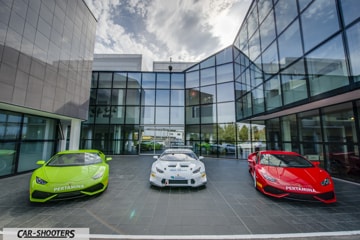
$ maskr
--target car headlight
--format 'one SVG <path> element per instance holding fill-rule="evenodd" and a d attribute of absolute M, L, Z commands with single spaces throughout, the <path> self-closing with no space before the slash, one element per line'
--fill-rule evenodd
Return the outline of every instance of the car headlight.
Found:
<path fill-rule="evenodd" d="M 156 168 L 157 172 L 162 173 L 163 173 L 165 172 L 157 167 Z"/>
<path fill-rule="evenodd" d="M 39 177 L 36 176 L 36 183 L 39 184 L 43 185 L 47 184 L 47 181 L 44 180 Z"/>
<path fill-rule="evenodd" d="M 276 179 L 265 173 L 261 173 L 263 177 L 267 180 L 271 182 L 276 182 Z"/>
<path fill-rule="evenodd" d="M 322 186 L 326 186 L 330 184 L 330 179 L 329 178 L 325 178 L 321 183 Z"/>
<path fill-rule="evenodd" d="M 194 174 L 200 172 L 201 167 L 199 167 L 193 171 Z"/>

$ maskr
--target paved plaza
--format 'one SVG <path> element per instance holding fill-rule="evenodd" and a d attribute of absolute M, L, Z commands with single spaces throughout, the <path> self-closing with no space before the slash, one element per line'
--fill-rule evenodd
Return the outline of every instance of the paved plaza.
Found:
<path fill-rule="evenodd" d="M 351 235 L 360 233 L 360 186 L 352 183 L 335 180 L 335 187 L 338 203 L 328 205 L 321 203 L 276 199 L 264 196 L 254 189 L 252 179 L 247 170 L 247 160 L 205 158 L 203 161 L 206 167 L 208 179 L 208 183 L 206 187 L 196 189 L 188 188 L 158 188 L 150 186 L 149 181 L 150 166 L 154 160 L 151 156 L 113 156 L 113 160 L 109 162 L 111 168 L 109 188 L 102 194 L 94 197 L 40 204 L 30 203 L 28 199 L 28 188 L 30 173 L 7 178 L 0 179 L 0 228 L 69 228 L 89 228 L 92 239 L 103 239 L 107 238 L 122 239 L 126 238 L 147 239 L 256 239 L 271 238 L 302 239 L 304 235 L 309 239 L 358 239 L 360 235 Z"/>

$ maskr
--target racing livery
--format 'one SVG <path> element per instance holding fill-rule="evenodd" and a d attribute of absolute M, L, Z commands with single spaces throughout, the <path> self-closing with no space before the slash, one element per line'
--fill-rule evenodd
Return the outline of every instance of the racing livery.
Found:
<path fill-rule="evenodd" d="M 266 150 L 252 153 L 248 156 L 248 161 L 249 171 L 253 178 L 254 183 L 254 187 L 264 194 L 277 198 L 289 198 L 308 201 L 318 201 L 326 203 L 332 203 L 336 202 L 336 198 L 334 190 L 334 184 L 332 179 L 328 172 L 319 167 L 320 162 L 316 161 L 310 161 L 298 153 L 285 151 Z"/>
<path fill-rule="evenodd" d="M 107 162 L 112 158 L 106 158 L 102 152 L 97 150 L 70 150 L 66 151 L 63 151 L 56 154 L 46 162 L 41 160 L 36 163 L 41 166 L 33 172 L 30 181 L 30 186 L 29 193 L 31 202 L 45 202 L 51 200 L 57 200 L 73 198 L 98 194 L 106 190 L 109 178 L 109 166 Z"/>
<path fill-rule="evenodd" d="M 184 186 L 197 187 L 206 185 L 207 180 L 204 163 L 200 160 L 204 158 L 201 156 L 198 158 L 192 150 L 188 149 L 167 149 L 159 156 L 161 157 L 155 156 L 153 157 L 157 160 L 152 163 L 150 178 L 150 184 L 160 187 L 171 186 Z"/>

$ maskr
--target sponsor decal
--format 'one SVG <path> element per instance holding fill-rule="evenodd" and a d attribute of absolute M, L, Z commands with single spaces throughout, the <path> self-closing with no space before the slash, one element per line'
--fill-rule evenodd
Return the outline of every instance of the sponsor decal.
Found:
<path fill-rule="evenodd" d="M 54 192 L 67 191 L 75 190 L 76 189 L 80 189 L 84 188 L 84 185 L 82 184 L 76 184 L 74 185 L 71 184 L 62 186 L 56 187 L 54 187 Z"/>
<path fill-rule="evenodd" d="M 295 186 L 286 186 L 286 190 L 293 191 L 298 191 L 303 192 L 314 193 L 316 192 L 315 189 L 307 187 Z"/>
<path fill-rule="evenodd" d="M 89 239 L 89 228 L 3 228 L 3 234 L 4 240 L 23 239 L 78 239 L 85 240 Z"/>

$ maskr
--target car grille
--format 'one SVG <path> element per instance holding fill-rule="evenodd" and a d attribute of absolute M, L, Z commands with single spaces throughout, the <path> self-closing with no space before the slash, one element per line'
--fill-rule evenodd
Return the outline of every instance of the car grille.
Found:
<path fill-rule="evenodd" d="M 95 192 L 100 190 L 104 188 L 104 185 L 101 183 L 99 183 L 95 185 L 85 189 L 82 191 L 89 192 Z"/>
<path fill-rule="evenodd" d="M 264 189 L 264 191 L 269 193 L 272 194 L 279 195 L 277 194 L 282 194 L 286 193 L 286 192 L 280 189 L 272 187 L 273 186 L 266 186 Z"/>
<path fill-rule="evenodd" d="M 325 200 L 330 200 L 335 198 L 335 196 L 334 192 L 328 192 L 326 193 L 315 195 L 319 198 Z"/>
<path fill-rule="evenodd" d="M 43 192 L 39 191 L 34 191 L 32 194 L 32 198 L 39 199 L 45 199 L 49 197 L 54 195 L 54 193 Z"/>

